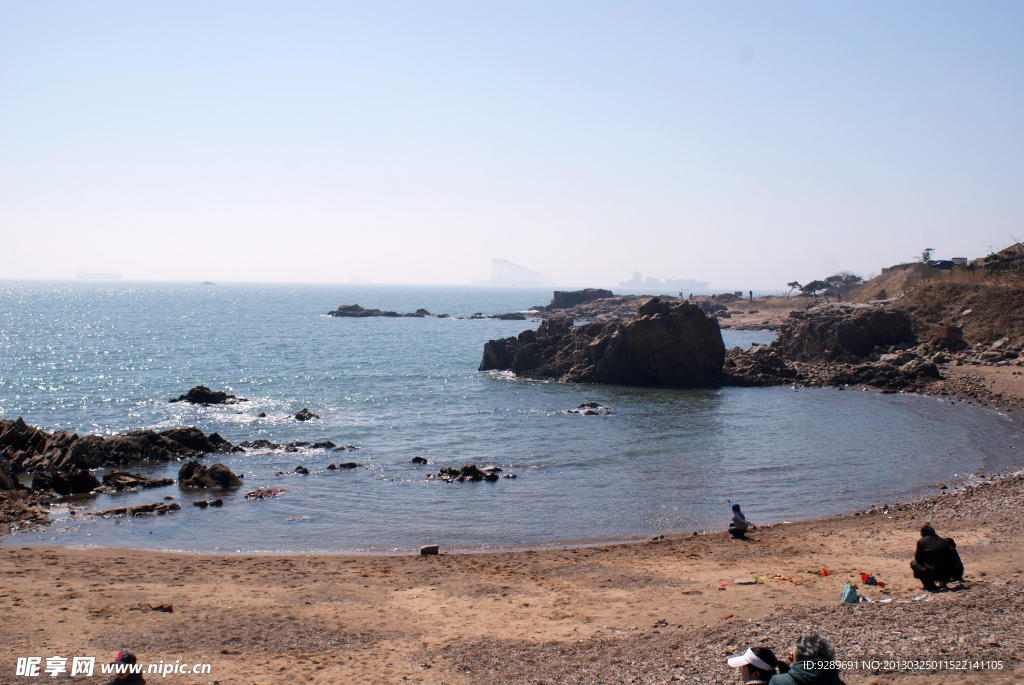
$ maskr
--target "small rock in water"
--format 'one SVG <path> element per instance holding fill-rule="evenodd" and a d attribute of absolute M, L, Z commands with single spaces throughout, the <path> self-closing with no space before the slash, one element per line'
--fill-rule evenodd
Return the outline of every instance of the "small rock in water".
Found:
<path fill-rule="evenodd" d="M 298 473 L 303 475 L 307 475 L 309 474 L 309 470 L 305 467 L 301 465 L 300 465 L 295 468 L 295 473 Z"/>
<path fill-rule="evenodd" d="M 266 412 L 262 412 L 257 415 L 258 418 L 266 418 L 267 416 Z"/>
<path fill-rule="evenodd" d="M 317 414 L 310 412 L 309 408 L 304 408 L 294 416 L 298 421 L 306 421 L 310 420 L 314 418 L 322 418 Z"/>
<path fill-rule="evenodd" d="M 418 456 L 416 456 L 411 459 L 411 463 L 418 464 L 427 464 L 428 460 L 425 458 Z"/>
<path fill-rule="evenodd" d="M 420 548 L 420 555 L 424 556 L 431 555 L 439 555 L 439 545 L 427 545 Z"/>

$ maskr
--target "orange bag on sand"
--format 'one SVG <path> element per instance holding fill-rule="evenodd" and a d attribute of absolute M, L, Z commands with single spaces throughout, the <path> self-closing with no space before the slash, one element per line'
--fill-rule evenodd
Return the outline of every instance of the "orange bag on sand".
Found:
<path fill-rule="evenodd" d="M 826 577 L 830 576 L 830 572 L 827 568 L 823 568 L 821 572 L 821 577 Z"/>

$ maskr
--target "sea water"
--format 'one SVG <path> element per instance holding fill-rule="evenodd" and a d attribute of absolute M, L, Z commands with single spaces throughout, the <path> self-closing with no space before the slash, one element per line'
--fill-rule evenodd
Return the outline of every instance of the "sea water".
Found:
<path fill-rule="evenodd" d="M 0 419 L 22 417 L 33 426 L 107 435 L 130 430 L 194 425 L 234 442 L 259 439 L 353 444 L 360 450 L 249 450 L 245 455 L 211 455 L 204 463 L 222 462 L 244 475 L 245 486 L 231 493 L 184 492 L 176 486 L 83 498 L 55 508 L 50 529 L 5 537 L 0 544 L 69 544 L 200 551 L 395 551 L 435 542 L 446 549 L 565 545 L 726 527 L 729 517 L 727 500 L 738 501 L 755 524 L 820 517 L 928 491 L 970 474 L 1019 467 L 1019 424 L 999 412 L 945 399 L 838 389 L 746 388 L 652 389 L 523 381 L 505 373 L 477 372 L 485 341 L 537 327 L 537 322 L 455 318 L 522 310 L 550 301 L 551 290 L 334 285 L 66 283 L 0 282 Z M 518 478 L 476 483 L 449 483 L 425 478 L 442 467 L 470 463 L 497 466 Z M 123 519 L 82 518 L 81 512 L 161 501 L 169 493 L 183 509 L 164 516 Z M 424 308 L 451 318 L 333 318 L 327 311 L 352 303 L 401 312 Z M 248 399 L 239 405 L 206 407 L 166 401 L 200 383 Z M 771 332 L 722 332 L 728 346 L 770 342 Z M 181 462 L 130 468 L 151 477 L 176 477 Z M 566 411 L 593 400 L 612 409 L 609 416 L 583 416 Z M 258 487 L 286 489 L 278 498 L 247 502 L 243 493 Z M 202 510 L 191 502 L 223 496 L 223 508 Z M 303 423 L 293 417 L 305 407 L 322 417 Z M 357 470 L 329 471 L 329 463 L 359 462 Z M 425 466 L 410 463 L 416 455 L 430 460 Z"/>

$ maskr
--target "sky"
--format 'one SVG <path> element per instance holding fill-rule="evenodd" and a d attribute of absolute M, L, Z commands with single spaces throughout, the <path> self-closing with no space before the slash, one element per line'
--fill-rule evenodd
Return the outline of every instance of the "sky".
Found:
<path fill-rule="evenodd" d="M 712 288 L 769 290 L 847 270 L 866 276 L 934 247 L 938 258 L 982 256 L 1024 234 L 1024 2 L 636 2 L 218 2 L 0 2 L 0 279 L 70 279 L 78 269 L 121 274 L 125 279 L 460 284 L 489 278 L 492 258 L 509 259 L 567 286 L 613 286 L 640 270 L 646 277 L 706 279 Z"/>

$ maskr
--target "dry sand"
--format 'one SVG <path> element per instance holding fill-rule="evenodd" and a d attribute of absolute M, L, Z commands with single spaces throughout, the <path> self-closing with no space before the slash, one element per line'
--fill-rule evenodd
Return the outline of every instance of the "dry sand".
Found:
<path fill-rule="evenodd" d="M 735 682 L 722 660 L 750 644 L 765 644 L 782 653 L 795 635 L 815 628 L 834 641 L 841 658 L 904 657 L 1003 659 L 1004 670 L 926 676 L 848 671 L 846 682 L 1024 683 L 1019 620 L 1024 611 L 1022 524 L 1024 477 L 1016 481 L 872 514 L 762 528 L 742 542 L 718 532 L 633 544 L 557 550 L 418 556 L 218 556 L 110 549 L 0 548 L 0 642 L 8 645 L 6 662 L 0 665 L 0 682 L 34 682 L 13 676 L 15 656 L 85 655 L 109 658 L 122 647 L 133 649 L 144 663 L 179 660 L 212 663 L 211 676 L 150 676 L 149 682 L 220 683 L 600 683 Z M 957 540 L 967 568 L 968 588 L 918 601 L 900 601 L 924 594 L 908 569 L 919 526 L 927 520 Z M 836 605 L 844 584 L 872 572 L 888 586 L 864 589 L 872 599 L 895 598 L 890 604 Z M 131 611 L 139 603 L 172 603 L 173 613 Z M 764 574 L 757 585 L 736 585 L 734 580 Z"/>

